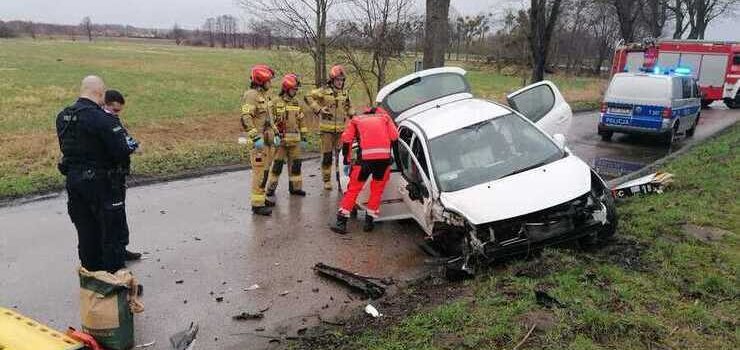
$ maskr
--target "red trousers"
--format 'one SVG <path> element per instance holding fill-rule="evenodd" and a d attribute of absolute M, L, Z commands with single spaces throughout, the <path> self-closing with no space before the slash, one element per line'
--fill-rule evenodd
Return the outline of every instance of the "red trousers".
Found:
<path fill-rule="evenodd" d="M 361 164 L 356 164 L 352 166 L 350 173 L 347 189 L 340 203 L 339 213 L 348 217 L 356 202 L 357 198 L 362 190 L 368 178 L 372 175 L 370 186 L 370 194 L 367 206 L 367 214 L 376 218 L 379 216 L 379 210 L 383 192 L 390 176 L 390 166 L 389 161 L 366 161 Z"/>

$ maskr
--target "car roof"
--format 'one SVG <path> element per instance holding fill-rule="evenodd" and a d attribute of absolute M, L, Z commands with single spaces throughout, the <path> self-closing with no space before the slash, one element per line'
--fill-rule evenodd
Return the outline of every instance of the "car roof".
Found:
<path fill-rule="evenodd" d="M 422 130 L 428 140 L 447 133 L 487 120 L 504 115 L 513 113 L 511 109 L 491 101 L 475 98 L 467 98 L 440 105 L 436 105 L 433 107 L 404 118 L 402 123 L 406 121 L 410 121 Z"/>

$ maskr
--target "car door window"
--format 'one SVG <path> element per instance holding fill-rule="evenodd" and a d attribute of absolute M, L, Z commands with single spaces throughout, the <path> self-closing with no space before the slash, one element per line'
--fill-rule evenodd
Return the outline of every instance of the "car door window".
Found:
<path fill-rule="evenodd" d="M 425 176 L 429 177 L 427 163 L 425 153 L 419 137 L 415 137 L 413 141 L 412 146 L 412 151 L 414 156 L 417 160 L 422 168 L 421 170 L 423 171 Z"/>
<path fill-rule="evenodd" d="M 400 146 L 398 152 L 399 158 L 398 162 L 401 172 L 408 182 L 415 183 L 422 183 L 422 179 L 421 174 L 418 168 L 413 160 L 413 156 L 408 147 Z M 401 141 L 404 145 L 405 145 L 405 142 Z"/>
<path fill-rule="evenodd" d="M 411 140 L 413 136 L 414 135 L 412 131 L 406 127 L 401 127 L 399 130 L 399 138 L 407 144 L 411 144 Z"/>
<path fill-rule="evenodd" d="M 524 91 L 517 95 L 509 98 L 509 102 L 512 107 L 533 122 L 537 122 L 551 111 L 555 102 L 555 95 L 551 88 L 546 84 L 543 84 Z"/>

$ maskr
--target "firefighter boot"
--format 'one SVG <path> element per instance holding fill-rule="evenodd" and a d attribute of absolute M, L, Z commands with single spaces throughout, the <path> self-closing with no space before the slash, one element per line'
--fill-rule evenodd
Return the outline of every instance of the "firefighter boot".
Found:
<path fill-rule="evenodd" d="M 369 215 L 366 215 L 365 218 L 365 222 L 363 227 L 363 231 L 366 232 L 370 232 L 373 230 L 375 226 L 373 217 Z"/>
<path fill-rule="evenodd" d="M 257 215 L 268 216 L 269 216 L 272 214 L 272 210 L 271 208 L 266 206 L 256 207 L 253 206 L 252 208 L 252 212 Z"/>
<path fill-rule="evenodd" d="M 336 223 L 330 226 L 330 229 L 334 232 L 340 234 L 347 234 L 347 223 L 348 219 L 345 215 L 338 214 L 337 217 Z"/>
<path fill-rule="evenodd" d="M 306 192 L 302 190 L 291 190 L 290 193 L 291 195 L 302 196 L 306 196 Z"/>
<path fill-rule="evenodd" d="M 268 199 L 265 199 L 265 206 L 268 207 L 273 207 L 277 204 L 275 202 Z"/>

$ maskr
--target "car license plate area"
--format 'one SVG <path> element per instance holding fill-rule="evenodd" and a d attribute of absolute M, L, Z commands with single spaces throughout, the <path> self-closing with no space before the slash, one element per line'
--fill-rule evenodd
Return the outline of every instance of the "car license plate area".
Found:
<path fill-rule="evenodd" d="M 607 113 L 611 114 L 615 114 L 625 116 L 631 116 L 632 114 L 632 108 L 624 107 L 608 107 L 607 112 Z"/>
<path fill-rule="evenodd" d="M 567 233 L 573 230 L 574 226 L 572 222 L 569 218 L 561 218 L 563 219 L 544 222 L 533 223 L 529 222 L 525 224 L 526 234 L 530 241 L 536 242 L 541 241 Z"/>
<path fill-rule="evenodd" d="M 605 116 L 604 119 L 604 123 L 614 125 L 629 125 L 631 122 L 631 118 L 629 117 L 615 116 Z"/>

